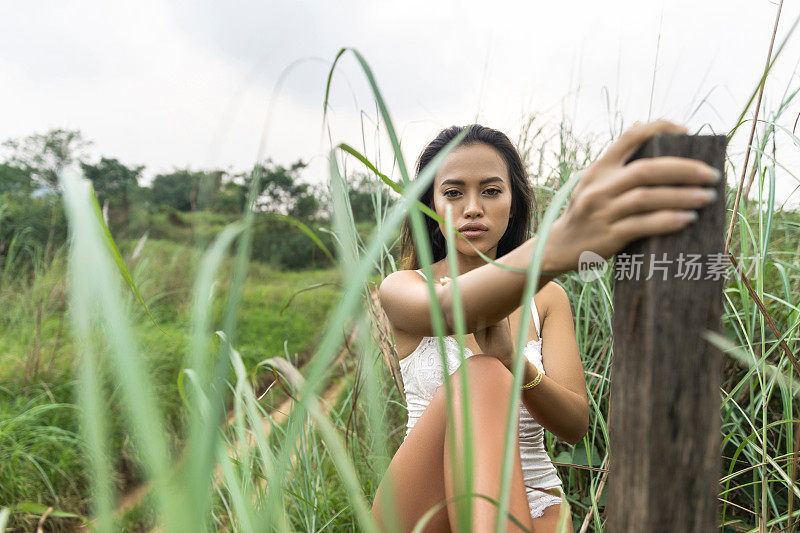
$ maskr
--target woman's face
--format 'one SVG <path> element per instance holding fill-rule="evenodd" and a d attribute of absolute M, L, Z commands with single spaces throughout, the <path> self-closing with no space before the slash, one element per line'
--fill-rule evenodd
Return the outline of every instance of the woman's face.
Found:
<path fill-rule="evenodd" d="M 454 229 L 461 231 L 478 250 L 492 258 L 496 257 L 496 246 L 506 230 L 509 222 L 512 199 L 511 183 L 505 161 L 496 149 L 486 144 L 479 143 L 456 148 L 449 154 L 440 167 L 433 184 L 433 197 L 435 212 L 444 219 L 446 205 L 451 205 Z M 456 247 L 459 252 L 468 255 L 476 255 L 472 248 L 461 237 L 456 237 Z M 482 226 L 486 230 L 470 231 L 460 228 L 470 223 Z M 440 229 L 445 236 L 444 224 L 440 224 Z"/>

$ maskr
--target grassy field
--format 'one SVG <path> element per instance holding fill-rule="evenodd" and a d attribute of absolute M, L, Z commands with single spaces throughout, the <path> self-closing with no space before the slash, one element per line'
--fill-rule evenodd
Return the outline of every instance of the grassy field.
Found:
<path fill-rule="evenodd" d="M 5 265 L 0 295 L 0 525 L 27 531 L 43 520 L 52 530 L 71 530 L 85 521 L 102 530 L 376 531 L 368 511 L 374 491 L 401 439 L 406 420 L 404 401 L 392 383 L 375 333 L 379 317 L 369 313 L 367 294 L 374 284 L 395 268 L 397 228 L 407 215 L 416 229 L 423 262 L 431 259 L 420 231 L 423 216 L 412 201 L 431 178 L 433 169 L 409 183 L 404 161 L 398 159 L 399 180 L 381 174 L 385 163 L 342 145 L 331 150 L 332 233 L 336 235 L 337 268 L 323 271 L 279 272 L 251 259 L 253 214 L 234 219 L 200 215 L 172 228 L 167 217 L 159 222 L 158 239 L 119 241 L 119 260 L 93 208 L 89 188 L 77 175 L 61 175 L 72 241 L 22 271 Z M 721 531 L 780 531 L 800 515 L 796 472 L 800 425 L 795 399 L 800 389 L 791 355 L 798 352 L 800 269 L 800 214 L 780 206 L 774 195 L 779 155 L 755 152 L 747 168 L 754 168 L 754 198 L 739 205 L 731 247 L 754 291 L 729 267 L 725 283 L 723 333 L 730 343 L 725 349 L 721 398 L 722 439 L 720 483 Z M 607 417 L 612 353 L 612 270 L 590 283 L 573 274 L 558 277 L 570 297 L 592 411 L 590 428 L 583 441 L 572 447 L 546 433 L 545 445 L 563 481 L 575 530 L 603 531 L 608 457 Z M 537 227 L 544 233 L 561 208 L 574 177 L 605 145 L 575 137 L 566 124 L 538 125 L 532 120 L 532 134 L 519 141 L 531 173 L 537 176 Z M 339 158 L 346 158 L 350 166 L 367 165 L 378 183 L 402 189 L 402 199 L 389 211 L 375 194 L 375 223 L 366 228 L 353 224 Z M 798 92 L 790 86 L 778 110 L 761 117 L 752 146 L 768 146 L 775 135 L 789 135 L 781 115 Z M 374 88 L 395 155 L 399 154 L 397 138 L 375 83 Z M 728 154 L 729 186 L 741 175 L 741 154 Z M 728 188 L 728 209 L 732 217 L 736 188 Z M 199 245 L 191 245 L 194 224 L 199 227 Z M 756 303 L 774 320 L 777 336 Z M 538 256 L 527 275 L 538 277 Z"/>
<path fill-rule="evenodd" d="M 31 278 L 18 277 L 3 285 L 0 297 L 4 311 L 0 316 L 0 475 L 0 506 L 10 507 L 27 502 L 83 515 L 87 513 L 88 477 L 74 394 L 77 347 L 69 330 L 65 295 L 66 275 L 62 249 L 49 264 L 41 266 Z M 166 417 L 170 439 L 177 450 L 184 436 L 186 420 L 177 383 L 185 364 L 188 341 L 188 303 L 200 251 L 177 241 L 148 239 L 135 259 L 131 257 L 137 241 L 120 241 L 120 250 L 159 330 L 130 293 L 124 302 L 131 315 L 135 334 L 141 343 L 143 360 Z M 339 273 L 335 270 L 282 272 L 253 261 L 243 291 L 240 312 L 241 335 L 239 349 L 245 364 L 250 368 L 269 356 L 284 356 L 300 367 L 312 356 L 322 325 L 338 295 Z M 123 424 L 116 425 L 112 441 L 115 464 L 114 487 L 123 496 L 143 481 L 134 449 Z M 218 322 L 221 311 L 220 297 L 228 289 L 230 261 L 221 270 L 212 305 Z M 263 369 L 253 373 L 253 382 L 261 395 L 274 381 L 273 373 Z M 287 397 L 283 389 L 275 385 L 262 400 L 264 407 L 277 406 Z M 108 413 L 113 420 L 120 419 L 119 394 L 110 383 Z M 39 521 L 37 516 L 17 513 L 11 523 L 26 528 Z M 58 529 L 59 520 L 51 518 L 50 524 Z M 300 291 L 320 283 L 313 290 Z"/>
<path fill-rule="evenodd" d="M 12 515 L 10 524 L 23 529 L 33 527 L 48 507 L 90 517 L 89 473 L 74 394 L 77 347 L 65 321 L 65 266 L 62 250 L 32 277 L 4 285 L 0 297 L 7 312 L 2 315 L 0 343 L 3 355 L 0 387 L 0 451 L 0 501 L 4 507 L 21 509 Z M 796 389 L 786 389 L 762 370 L 726 357 L 724 371 L 723 464 L 721 496 L 725 503 L 725 531 L 749 531 L 764 505 L 775 523 L 788 511 L 788 480 L 796 475 L 790 467 L 797 434 L 793 399 Z M 179 457 L 187 429 L 186 409 L 178 383 L 186 364 L 186 352 L 190 339 L 190 295 L 201 251 L 178 242 L 148 239 L 134 259 L 135 240 L 120 242 L 121 253 L 161 333 L 131 293 L 118 288 L 130 315 L 144 365 L 164 415 L 172 453 Z M 341 295 L 340 271 L 278 272 L 258 263 L 250 263 L 240 302 L 238 351 L 258 396 L 273 382 L 273 376 L 259 361 L 281 355 L 300 369 L 310 361 L 327 320 Z M 546 448 L 556 463 L 571 505 L 576 530 L 588 515 L 590 530 L 601 530 L 605 493 L 600 492 L 603 471 L 607 458 L 606 418 L 609 389 L 611 278 L 585 283 L 575 275 L 559 278 L 571 297 L 579 345 L 594 407 L 592 424 L 586 438 L 573 448 L 546 433 Z M 405 424 L 405 406 L 381 360 L 366 353 L 350 353 L 325 388 L 339 387 L 328 416 L 342 436 L 364 494 L 371 497 L 391 455 L 375 453 L 375 442 L 382 437 L 371 423 L 365 405 L 364 376 L 372 376 L 385 409 L 381 412 L 388 451 L 400 445 Z M 295 407 L 290 418 L 301 426 L 290 436 L 278 425 L 269 440 L 276 450 L 290 447 L 298 459 L 283 488 L 286 514 L 290 530 L 359 529 L 358 521 L 332 457 L 307 413 Z M 790 332 L 798 324 L 798 213 L 778 211 L 771 219 L 769 251 L 749 269 L 757 275 L 759 293 L 782 331 Z M 791 366 L 762 322 L 745 288 L 729 275 L 725 296 L 724 332 L 754 357 L 791 375 Z M 147 480 L 126 424 L 119 388 L 110 380 L 107 387 L 113 481 L 118 504 Z M 123 529 L 137 529 L 157 521 L 150 498 L 142 498 L 118 516 Z M 222 319 L 224 296 L 230 289 L 232 258 L 228 258 L 218 275 L 211 307 L 217 323 Z M 228 527 L 237 518 L 219 495 L 210 508 L 220 527 Z M 268 413 L 286 401 L 286 390 L 277 384 L 257 403 Z M 52 528 L 67 530 L 80 523 L 78 519 L 49 516 L 48 522 Z M 759 211 L 752 204 L 746 212 L 747 220 L 759 221 Z M 371 365 L 356 382 L 355 366 Z M 796 332 L 785 339 L 796 350 Z M 232 427 L 223 433 L 234 441 Z M 252 466 L 256 480 L 260 468 Z"/>

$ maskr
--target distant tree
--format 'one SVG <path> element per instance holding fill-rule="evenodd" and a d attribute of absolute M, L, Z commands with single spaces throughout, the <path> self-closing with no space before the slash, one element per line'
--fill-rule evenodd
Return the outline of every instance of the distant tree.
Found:
<path fill-rule="evenodd" d="M 31 193 L 33 188 L 30 176 L 25 170 L 7 163 L 0 163 L 0 194 L 6 192 L 23 194 L 27 196 Z"/>
<path fill-rule="evenodd" d="M 199 181 L 195 173 L 188 170 L 177 170 L 168 174 L 160 174 L 155 177 L 151 185 L 151 199 L 154 204 L 159 205 L 167 205 L 179 211 L 191 211 L 196 204 L 199 187 Z"/>
<path fill-rule="evenodd" d="M 114 158 L 113 159 L 102 157 L 97 164 L 80 163 L 85 177 L 91 181 L 100 204 L 110 201 L 120 203 L 126 201 L 132 189 L 136 189 L 139 185 L 138 181 L 145 166 L 128 167 Z"/>
<path fill-rule="evenodd" d="M 130 215 L 131 207 L 138 195 L 139 189 L 138 181 L 144 168 L 144 166 L 128 167 L 116 159 L 103 158 L 96 164 L 81 163 L 85 177 L 92 182 L 99 204 L 108 208 L 110 226 L 115 229 L 122 229 L 127 227 Z"/>
<path fill-rule="evenodd" d="M 198 191 L 197 202 L 195 208 L 204 210 L 213 209 L 225 178 L 229 174 L 222 170 L 211 170 L 209 171 L 202 171 L 195 173 L 195 177 L 198 181 Z"/>
<path fill-rule="evenodd" d="M 375 190 L 376 186 L 380 187 L 383 197 L 381 204 L 382 214 L 390 207 L 391 198 L 388 187 L 381 182 L 375 183 L 375 178 L 364 174 L 356 173 L 350 180 L 348 184 L 349 188 L 348 195 L 355 222 L 370 221 L 375 221 L 376 215 L 376 202 L 377 200 Z"/>
<path fill-rule="evenodd" d="M 304 183 L 296 185 L 293 196 L 293 202 L 289 210 L 289 215 L 302 220 L 307 220 L 315 218 L 319 212 L 321 204 L 320 199 L 323 193 L 320 187 L 313 185 Z"/>
<path fill-rule="evenodd" d="M 318 208 L 318 204 L 308 197 L 318 193 L 310 185 L 299 183 L 299 172 L 306 167 L 307 163 L 299 160 L 288 167 L 274 164 L 269 159 L 263 164 L 259 165 L 250 173 L 242 176 L 247 191 L 256 172 L 260 172 L 260 183 L 259 192 L 256 203 L 256 210 L 265 211 L 296 216 L 312 216 Z"/>
<path fill-rule="evenodd" d="M 211 208 L 213 211 L 221 213 L 242 213 L 245 207 L 247 196 L 247 188 L 234 178 L 239 177 L 226 175 L 223 179 L 218 191 L 214 198 Z"/>
<path fill-rule="evenodd" d="M 181 211 L 189 211 L 213 209 L 216 204 L 217 197 L 223 189 L 223 184 L 227 175 L 226 171 L 220 170 L 208 170 L 192 171 L 188 169 L 180 169 L 167 174 L 160 174 L 155 177 L 150 189 L 151 201 L 156 205 L 167 205 Z"/>
<path fill-rule="evenodd" d="M 85 161 L 86 155 L 84 150 L 93 143 L 84 139 L 79 130 L 53 129 L 44 134 L 33 134 L 21 139 L 11 139 L 6 141 L 2 144 L 11 154 L 7 162 L 25 171 L 35 183 L 46 186 L 54 190 L 59 190 L 58 183 L 58 173 L 65 167 L 73 163 Z"/>

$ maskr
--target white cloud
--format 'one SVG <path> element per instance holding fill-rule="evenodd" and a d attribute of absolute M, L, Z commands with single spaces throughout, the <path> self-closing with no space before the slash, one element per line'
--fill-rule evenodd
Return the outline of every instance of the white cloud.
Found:
<path fill-rule="evenodd" d="M 607 132 L 617 108 L 628 123 L 662 115 L 695 128 L 707 123 L 720 132 L 731 128 L 762 72 L 776 9 L 770 2 L 721 1 L 520 3 L 516 2 L 405 2 L 402 9 L 384 2 L 222 2 L 144 0 L 133 5 L 85 0 L 80 2 L 33 2 L 5 6 L 0 21 L 0 100 L 3 104 L 0 138 L 18 137 L 53 127 L 77 127 L 96 142 L 95 154 L 116 157 L 128 164 L 145 164 L 149 175 L 178 166 L 247 168 L 255 159 L 271 93 L 281 72 L 298 58 L 312 58 L 292 68 L 274 105 L 267 154 L 285 165 L 299 158 L 313 161 L 306 174 L 313 182 L 327 179 L 327 132 L 320 131 L 326 78 L 333 56 L 343 46 L 355 46 L 371 65 L 402 138 L 409 167 L 421 148 L 442 127 L 479 120 L 515 136 L 523 111 L 543 111 L 554 121 L 563 113 L 576 119 L 578 131 Z M 370 89 L 353 55 L 348 52 L 333 75 L 329 123 L 334 140 L 360 147 L 366 135 L 366 153 L 375 159 L 380 145 L 384 163 L 390 167 L 385 133 L 375 134 L 376 112 Z M 767 107 L 775 104 L 792 78 L 800 47 L 793 38 L 767 85 Z M 800 12 L 800 6 L 785 4 L 778 41 Z M 796 147 L 780 145 L 788 164 L 796 160 Z M 741 153 L 745 135 L 737 135 L 729 153 Z M 693 109 L 708 92 L 710 101 L 692 116 Z M 795 184 L 782 176 L 785 193 Z M 651 102 L 654 63 L 657 67 Z"/>

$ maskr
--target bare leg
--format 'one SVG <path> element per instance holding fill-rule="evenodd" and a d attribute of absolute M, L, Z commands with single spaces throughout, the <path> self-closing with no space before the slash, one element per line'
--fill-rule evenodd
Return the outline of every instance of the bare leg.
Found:
<path fill-rule="evenodd" d="M 411 531 L 420 518 L 433 506 L 454 495 L 453 472 L 445 452 L 446 422 L 445 387 L 441 386 L 394 456 L 375 494 L 372 513 L 383 531 Z M 511 374 L 497 359 L 484 355 L 476 355 L 467 359 L 472 424 L 475 459 L 473 492 L 484 493 L 496 500 L 499 496 L 501 457 L 508 404 L 503 399 L 510 398 Z M 512 473 L 511 497 L 509 510 L 519 521 L 532 530 L 532 524 L 523 482 L 519 448 L 517 444 Z M 486 531 L 493 529 L 497 508 L 482 498 L 473 498 L 473 531 Z M 423 532 L 449 532 L 455 515 L 455 504 L 449 504 L 434 515 Z M 460 419 L 459 370 L 451 376 L 453 386 L 457 434 L 464 423 Z M 388 515 L 388 508 L 393 503 L 396 510 L 397 527 Z M 387 485 L 391 480 L 393 499 L 389 503 Z M 521 531 L 513 522 L 509 521 L 508 531 Z"/>
<path fill-rule="evenodd" d="M 372 513 L 382 531 L 411 531 L 423 515 L 432 507 L 445 499 L 443 458 L 445 425 L 445 392 L 443 386 L 437 392 L 393 457 L 385 474 L 375 493 L 372 509 Z M 451 532 L 446 508 L 442 508 L 436 513 L 423 530 L 426 533 Z M 393 505 L 397 514 L 394 522 L 389 515 L 389 509 Z M 392 490 L 387 490 L 390 481 Z"/>
<path fill-rule="evenodd" d="M 546 508 L 541 516 L 533 519 L 534 526 L 533 533 L 556 533 L 560 517 L 561 507 L 561 505 L 553 505 Z M 567 522 L 568 531 L 574 533 L 571 518 Z"/>
<path fill-rule="evenodd" d="M 510 405 L 512 380 L 512 375 L 496 358 L 481 354 L 467 359 L 469 384 L 469 403 L 472 426 L 473 446 L 475 456 L 473 460 L 473 492 L 486 495 L 499 501 L 505 427 Z M 523 479 L 518 440 L 518 416 L 514 416 L 514 444 L 510 499 L 508 510 L 529 532 L 533 526 Z M 462 402 L 459 380 L 460 369 L 453 376 L 452 382 L 456 408 L 453 414 L 455 423 L 455 435 L 446 432 L 444 454 L 445 486 L 448 498 L 457 494 L 454 483 L 454 473 L 463 469 L 449 455 L 450 440 L 456 438 L 456 452 L 463 457 L 464 447 L 461 438 L 464 423 L 460 406 Z M 477 532 L 492 531 L 496 524 L 498 509 L 496 505 L 482 498 L 472 498 L 472 530 Z M 452 503 L 448 505 L 449 522 L 456 525 L 456 505 Z M 507 525 L 507 532 L 525 531 L 509 519 Z"/>

